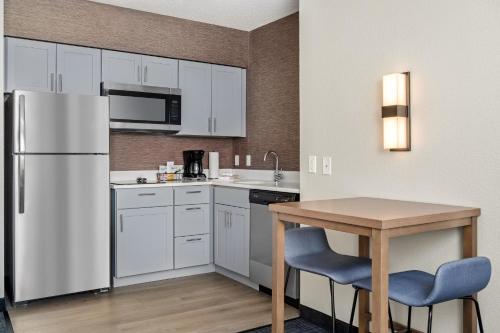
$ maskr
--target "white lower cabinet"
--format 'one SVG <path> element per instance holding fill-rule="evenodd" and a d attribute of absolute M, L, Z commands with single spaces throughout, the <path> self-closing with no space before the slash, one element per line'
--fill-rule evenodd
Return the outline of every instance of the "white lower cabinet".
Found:
<path fill-rule="evenodd" d="M 196 205 L 176 206 L 174 210 L 175 222 L 175 237 L 196 235 L 199 234 L 206 234 L 210 233 L 210 209 L 209 204 L 200 204 Z"/>
<path fill-rule="evenodd" d="M 215 238 L 214 240 L 215 246 L 214 254 L 215 264 L 229 270 L 244 276 L 249 277 L 249 271 L 250 215 L 249 209 L 229 206 L 218 204 L 214 205 L 215 228 L 214 232 Z"/>
<path fill-rule="evenodd" d="M 156 207 L 154 208 L 143 208 L 118 210 L 116 229 L 116 267 L 115 276 L 119 278 L 129 276 L 162 271 L 173 269 L 174 250 L 173 237 L 173 207 Z"/>
<path fill-rule="evenodd" d="M 210 262 L 210 234 L 203 234 L 205 235 L 200 235 L 180 237 L 175 237 L 175 269 L 204 265 L 208 265 Z"/>

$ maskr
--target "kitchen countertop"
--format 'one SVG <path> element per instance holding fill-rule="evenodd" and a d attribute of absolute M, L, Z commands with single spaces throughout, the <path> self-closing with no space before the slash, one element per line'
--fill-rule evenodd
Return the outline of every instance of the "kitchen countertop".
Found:
<path fill-rule="evenodd" d="M 171 181 L 164 183 L 153 182 L 144 184 L 138 184 L 133 181 L 116 181 L 111 183 L 110 186 L 113 189 L 127 189 L 134 188 L 157 187 L 167 187 L 190 186 L 204 186 L 208 185 L 230 187 L 250 189 L 295 193 L 300 193 L 300 188 L 299 183 L 285 182 L 281 182 L 276 186 L 273 181 L 268 181 L 244 179 L 232 181 L 226 181 L 214 179 L 209 179 L 205 181 Z"/>

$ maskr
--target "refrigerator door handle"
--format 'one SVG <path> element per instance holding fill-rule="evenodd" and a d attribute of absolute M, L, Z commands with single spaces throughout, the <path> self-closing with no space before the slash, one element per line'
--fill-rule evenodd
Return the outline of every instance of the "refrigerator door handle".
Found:
<path fill-rule="evenodd" d="M 20 94 L 19 99 L 19 152 L 21 153 L 25 153 L 26 149 L 25 120 L 25 96 Z"/>
<path fill-rule="evenodd" d="M 19 192 L 19 214 L 24 214 L 25 210 L 25 156 L 23 155 L 19 155 L 19 166 L 18 164 L 19 170 L 18 190 Z"/>

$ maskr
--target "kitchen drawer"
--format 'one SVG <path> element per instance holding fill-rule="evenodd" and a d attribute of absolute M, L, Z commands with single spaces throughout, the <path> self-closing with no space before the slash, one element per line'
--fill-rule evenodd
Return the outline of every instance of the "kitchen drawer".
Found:
<path fill-rule="evenodd" d="M 153 207 L 166 206 L 173 205 L 173 192 L 172 188 L 137 188 L 133 189 L 117 189 L 117 209 L 134 208 Z"/>
<path fill-rule="evenodd" d="M 175 222 L 175 236 L 185 236 L 210 233 L 210 208 L 209 204 L 198 204 L 200 205 L 195 205 L 175 206 L 174 210 Z"/>
<path fill-rule="evenodd" d="M 242 189 L 223 187 L 215 187 L 214 191 L 215 203 L 220 204 L 237 207 L 244 208 L 250 208 L 249 195 L 249 189 Z"/>
<path fill-rule="evenodd" d="M 206 234 L 201 235 L 182 237 L 176 237 L 175 240 L 175 262 L 174 260 L 175 269 L 202 265 L 206 265 L 210 263 L 210 235 Z"/>
<path fill-rule="evenodd" d="M 210 202 L 210 192 L 208 186 L 187 186 L 185 187 L 179 187 L 175 188 L 175 205 L 201 204 L 208 203 Z"/>

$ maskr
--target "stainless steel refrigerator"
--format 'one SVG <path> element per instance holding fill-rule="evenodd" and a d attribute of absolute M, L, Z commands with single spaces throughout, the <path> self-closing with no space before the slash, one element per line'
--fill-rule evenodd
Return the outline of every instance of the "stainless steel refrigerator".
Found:
<path fill-rule="evenodd" d="M 13 303 L 90 290 L 110 287 L 109 164 L 109 105 L 107 97 L 43 93 L 15 90 L 6 102 L 6 139 L 7 229 L 7 279 Z"/>

